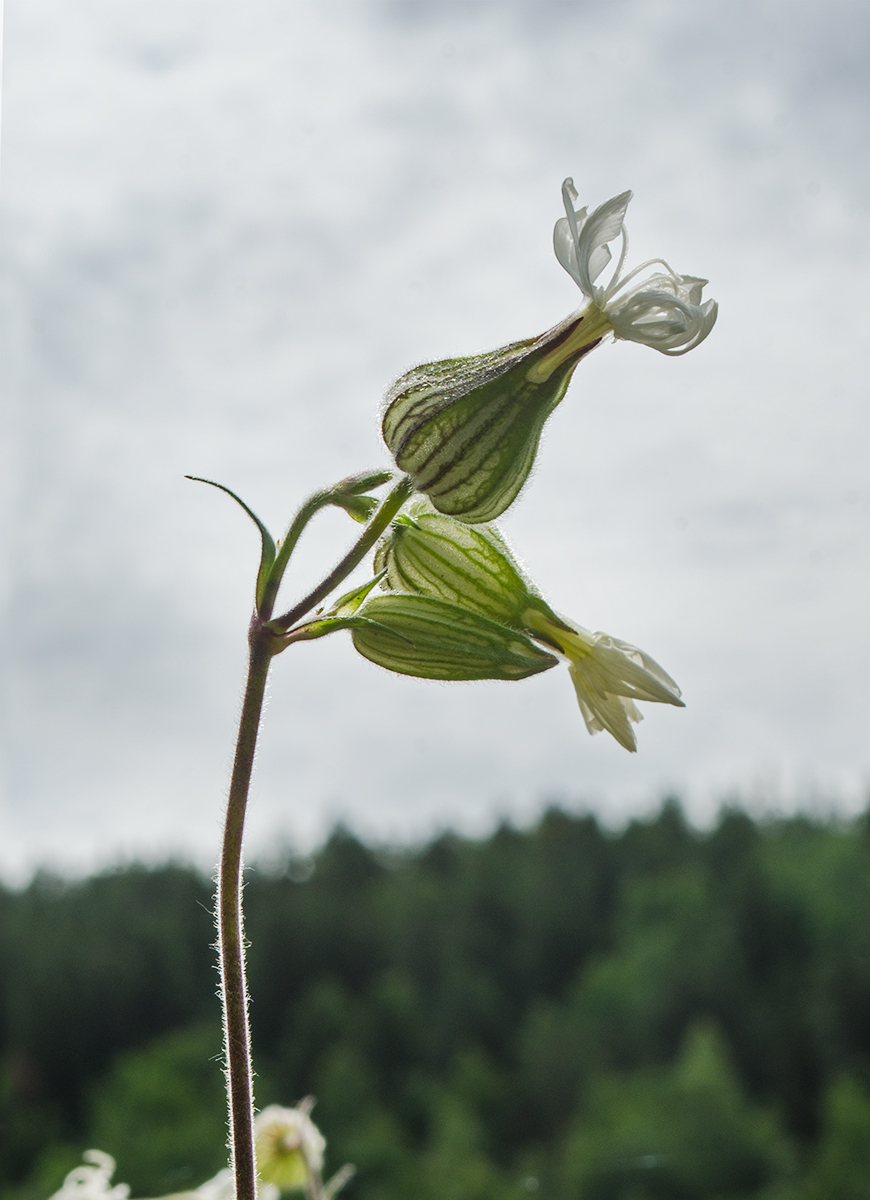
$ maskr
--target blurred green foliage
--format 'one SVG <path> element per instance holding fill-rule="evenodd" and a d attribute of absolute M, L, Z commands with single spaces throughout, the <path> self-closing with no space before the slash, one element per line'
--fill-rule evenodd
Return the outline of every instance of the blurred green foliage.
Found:
<path fill-rule="evenodd" d="M 125 1166 L 124 1178 L 136 1195 L 169 1193 L 194 1188 L 226 1166 L 226 1100 L 219 1028 L 211 1023 L 189 1027 L 160 1037 L 142 1050 L 122 1052 L 93 1093 L 88 1133 L 95 1147 L 113 1146 L 112 1155 Z"/>
<path fill-rule="evenodd" d="M 552 809 L 528 832 L 504 826 L 481 842 L 446 834 L 416 852 L 372 850 L 339 828 L 312 861 L 293 859 L 247 872 L 245 903 L 258 1103 L 290 1103 L 314 1093 L 332 1169 L 352 1160 L 359 1174 L 345 1194 L 363 1200 L 862 1200 L 870 1199 L 870 817 L 849 823 L 793 818 L 758 822 L 734 808 L 704 835 L 690 828 L 673 801 L 655 817 L 610 834 L 592 818 Z M 202 1183 L 226 1161 L 210 884 L 188 868 L 132 866 L 74 884 L 41 875 L 23 892 L 0 891 L 0 1194 L 8 1200 L 45 1200 L 89 1145 L 111 1152 L 134 1195 L 156 1195 Z"/>

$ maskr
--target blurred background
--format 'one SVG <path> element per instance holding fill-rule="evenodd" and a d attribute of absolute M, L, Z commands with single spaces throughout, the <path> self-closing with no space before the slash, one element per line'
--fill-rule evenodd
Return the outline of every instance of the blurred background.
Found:
<path fill-rule="evenodd" d="M 839 824 L 793 817 L 758 823 L 740 809 L 726 809 L 704 836 L 693 831 L 672 801 L 651 816 L 609 834 L 595 818 L 551 808 L 524 831 L 504 824 L 483 840 L 446 833 L 415 852 L 374 850 L 338 828 L 315 856 L 290 856 L 249 870 L 245 892 L 256 1094 L 260 1106 L 316 1095 L 315 1118 L 328 1139 L 327 1171 L 353 1161 L 359 1170 L 348 1200 L 646 1200 L 867 1200 L 870 1171 L 870 818 Z M 209 882 L 189 868 L 128 866 L 72 885 L 43 872 L 23 892 L 0 891 L 2 1062 L 0 1098 L 0 1193 L 4 1200 L 47 1200 L 88 1146 L 109 1151 L 134 1196 L 155 1196 L 196 1187 L 225 1165 L 225 1117 Z"/>
<path fill-rule="evenodd" d="M 857 0 L 440 1 L 6 0 L 4 43 L 2 185 L 3 741 L 0 844 L 3 1053 L 4 1185 L 23 1198 L 46 1196 L 87 1143 L 112 1149 L 139 1195 L 197 1182 L 221 1160 L 220 1071 L 198 1076 L 217 1041 L 207 875 L 215 858 L 244 665 L 258 539 L 231 501 L 182 477 L 202 474 L 237 490 L 278 535 L 306 494 L 351 472 L 388 463 L 377 422 L 385 388 L 412 363 L 481 351 L 544 331 L 581 303 L 550 247 L 566 174 L 590 206 L 631 187 L 629 266 L 662 255 L 680 272 L 707 276 L 721 315 L 711 339 L 682 359 L 621 342 L 589 355 L 548 427 L 534 476 L 502 527 L 549 602 L 579 622 L 643 646 L 680 682 L 688 708 L 647 707 L 637 756 L 585 731 L 565 670 L 516 684 L 441 685 L 391 676 L 358 657 L 341 634 L 276 662 L 249 819 L 255 1014 L 264 1103 L 316 1091 L 333 1152 L 361 1162 L 360 1197 L 420 1196 L 424 1175 L 440 1197 L 809 1196 L 868 1196 L 845 1181 L 868 1134 L 867 970 L 868 598 L 867 366 L 868 7 Z M 331 512 L 303 540 L 285 598 L 304 593 L 356 534 L 348 519 Z M 167 1149 L 146 1117 L 170 1090 L 198 1130 Z M 731 1131 L 700 1165 L 675 1167 L 710 1127 Z M 144 1164 L 124 1138 L 132 1127 L 175 1168 Z"/>

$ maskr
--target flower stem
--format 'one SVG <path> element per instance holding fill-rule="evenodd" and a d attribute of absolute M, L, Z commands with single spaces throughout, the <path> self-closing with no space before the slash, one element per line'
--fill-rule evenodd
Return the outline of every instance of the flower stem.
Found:
<path fill-rule="evenodd" d="M 414 484 L 408 476 L 403 476 L 387 496 L 375 514 L 366 530 L 335 568 L 317 587 L 291 609 L 270 623 L 274 629 L 288 629 L 339 585 L 363 559 L 413 492 Z"/>
<path fill-rule="evenodd" d="M 256 1171 L 253 1130 L 253 1097 L 241 896 L 242 852 L 245 813 L 269 666 L 274 650 L 274 640 L 262 627 L 255 616 L 249 636 L 249 668 L 240 721 L 226 815 L 218 882 L 217 917 L 229 1114 L 230 1141 L 236 1200 L 256 1200 Z"/>
<path fill-rule="evenodd" d="M 256 1200 L 256 1169 L 253 1128 L 253 1096 L 242 912 L 242 850 L 246 808 L 266 685 L 271 658 L 287 644 L 280 634 L 336 587 L 364 557 L 413 491 L 412 481 L 406 476 L 394 487 L 359 540 L 320 585 L 283 617 L 265 623 L 275 595 L 253 616 L 249 632 L 249 667 L 240 720 L 225 820 L 216 907 L 222 997 L 231 1154 L 235 1183 L 235 1200 Z M 315 1182 L 315 1196 L 323 1195 L 319 1176 Z M 315 511 L 321 499 L 319 494 L 313 501 Z M 286 553 L 280 570 L 286 565 Z"/>

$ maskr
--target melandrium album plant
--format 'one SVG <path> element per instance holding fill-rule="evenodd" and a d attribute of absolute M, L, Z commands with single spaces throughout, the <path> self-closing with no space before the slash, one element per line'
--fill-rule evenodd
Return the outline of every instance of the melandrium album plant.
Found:
<path fill-rule="evenodd" d="M 222 992 L 231 1168 L 192 1193 L 203 1200 L 273 1199 L 279 1191 L 304 1191 L 310 1200 L 330 1200 L 351 1176 L 348 1166 L 324 1185 L 321 1174 L 325 1141 L 310 1119 L 310 1100 L 291 1110 L 272 1106 L 254 1118 L 241 896 L 242 846 L 246 806 L 267 678 L 272 660 L 294 644 L 347 630 L 359 654 L 399 674 L 442 680 L 519 680 L 566 662 L 588 731 L 606 730 L 629 752 L 637 748 L 631 725 L 641 719 L 636 701 L 682 705 L 678 686 L 646 652 L 607 634 L 590 632 L 554 611 L 526 576 L 499 532 L 489 522 L 508 509 L 529 476 L 544 423 L 560 401 L 580 360 L 608 336 L 642 343 L 669 355 L 682 355 L 705 340 L 716 321 L 716 303 L 701 299 L 706 280 L 679 274 L 658 258 L 623 274 L 627 242 L 624 219 L 631 192 L 622 193 L 592 211 L 574 208 L 577 193 L 568 178 L 561 189 L 566 213 L 555 225 L 555 256 L 579 286 L 587 305 L 543 335 L 480 355 L 425 364 L 404 374 L 387 392 L 382 433 L 401 475 L 380 469 L 349 477 L 307 499 L 279 542 L 245 503 L 224 485 L 212 483 L 237 501 L 259 529 L 261 552 L 249 632 L 249 664 L 226 812 L 216 908 Z M 276 610 L 280 587 L 301 534 L 321 508 L 337 505 L 365 527 L 355 543 L 323 581 L 285 611 Z M 113 1161 L 90 1151 L 90 1164 L 70 1174 L 56 1200 L 123 1200 L 127 1190 L 110 1186 Z M 323 606 L 377 545 L 372 577 Z M 606 283 L 598 282 L 612 260 L 611 243 L 618 243 L 618 257 Z M 392 486 L 380 502 L 373 494 L 390 482 Z"/>

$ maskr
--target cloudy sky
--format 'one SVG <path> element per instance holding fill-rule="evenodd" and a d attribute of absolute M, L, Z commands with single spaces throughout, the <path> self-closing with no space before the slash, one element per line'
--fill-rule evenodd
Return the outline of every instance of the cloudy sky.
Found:
<path fill-rule="evenodd" d="M 412 363 L 484 350 L 545 330 L 581 303 L 550 249 L 564 175 L 593 206 L 630 186 L 630 264 L 662 254 L 679 270 L 709 277 L 721 320 L 702 348 L 675 360 L 630 343 L 606 344 L 586 359 L 550 423 L 534 476 L 503 528 L 555 608 L 649 650 L 683 686 L 686 711 L 648 705 L 635 757 L 604 735 L 588 737 L 563 668 L 519 684 L 434 684 L 391 676 L 356 656 L 345 634 L 290 651 L 275 663 L 250 820 L 251 852 L 311 844 L 339 818 L 371 838 L 417 838 L 446 825 L 479 832 L 503 816 L 525 822 L 554 798 L 617 822 L 676 791 L 698 821 L 736 795 L 752 806 L 862 808 L 868 791 L 867 169 L 868 9 L 863 0 L 617 0 L 607 5 L 576 0 L 362 0 L 7 0 L 2 157 L 4 723 L 0 872 L 18 881 L 38 862 L 78 870 L 128 855 L 181 851 L 206 864 L 214 858 L 240 692 L 257 545 L 254 531 L 226 497 L 182 478 L 192 472 L 234 487 L 279 534 L 306 493 L 351 472 L 388 463 L 376 420 L 384 388 Z M 356 534 L 339 513 L 321 516 L 301 547 L 286 599 L 307 589 Z"/>

